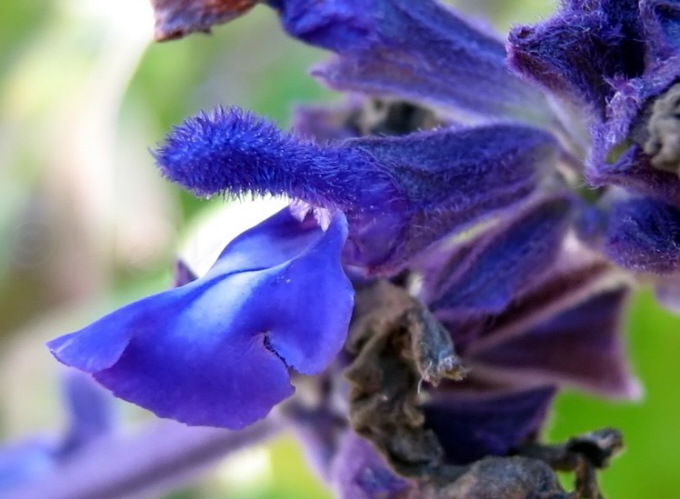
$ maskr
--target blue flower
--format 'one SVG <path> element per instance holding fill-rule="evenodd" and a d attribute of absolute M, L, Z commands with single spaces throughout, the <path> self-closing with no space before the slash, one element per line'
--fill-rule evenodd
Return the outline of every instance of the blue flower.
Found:
<path fill-rule="evenodd" d="M 313 74 L 332 88 L 362 93 L 346 106 L 298 112 L 298 133 L 287 133 L 265 120 L 235 108 L 222 108 L 190 118 L 173 130 L 154 154 L 162 175 L 198 196 L 287 195 L 292 205 L 231 242 L 207 275 L 197 278 L 180 263 L 176 275 L 177 287 L 125 307 L 80 331 L 50 342 L 57 359 L 89 373 L 119 396 L 183 423 L 242 428 L 261 418 L 293 393 L 289 371 L 323 375 L 325 392 L 333 391 L 339 371 L 351 373 L 350 415 L 335 413 L 326 392 L 313 418 L 293 417 L 298 423 L 319 428 L 322 463 L 345 497 L 397 496 L 417 483 L 438 482 L 442 467 L 469 464 L 490 455 L 506 456 L 537 439 L 553 396 L 561 386 L 575 386 L 613 397 L 637 397 L 640 391 L 626 364 L 621 334 L 621 317 L 635 272 L 655 273 L 666 286 L 680 265 L 680 180 L 677 175 L 680 129 L 676 114 L 680 90 L 672 85 L 680 75 L 680 5 L 671 0 L 568 0 L 551 20 L 512 29 L 507 46 L 434 0 L 268 0 L 288 34 L 336 54 Z M 248 11 L 255 1 L 224 2 L 156 0 L 158 37 L 165 39 L 207 29 Z M 361 126 L 362 113 L 377 97 L 387 110 L 398 108 L 396 123 Z M 366 351 L 375 354 L 365 386 L 356 389 L 358 367 Z M 423 124 L 407 113 L 430 105 L 434 123 Z M 470 370 L 466 381 L 444 379 L 460 372 L 457 354 Z M 329 437 L 336 420 L 344 431 L 343 443 Z M 347 429 L 351 423 L 383 456 Z M 364 402 L 377 393 L 376 414 Z M 400 368 L 385 374 L 380 362 Z"/>
<path fill-rule="evenodd" d="M 453 13 L 450 8 L 433 1 L 385 0 L 325 1 L 321 3 L 312 1 L 269 0 L 269 4 L 280 13 L 283 26 L 289 34 L 308 43 L 332 50 L 338 54 L 336 58 L 314 70 L 313 74 L 335 89 L 383 96 L 387 95 L 416 100 L 475 117 L 524 117 L 540 121 L 549 120 L 551 113 L 541 93 L 512 74 L 506 64 L 503 42 L 490 33 L 484 33 Z"/>
<path fill-rule="evenodd" d="M 680 190 L 678 140 L 680 129 L 676 111 L 679 87 L 673 85 L 680 77 L 680 4 L 676 1 L 643 0 L 582 2 L 574 0 L 565 3 L 554 18 L 534 26 L 517 27 L 511 32 L 509 41 L 510 63 L 526 76 L 538 82 L 549 90 L 580 106 L 590 127 L 591 146 L 587 152 L 584 175 L 591 184 L 599 187 L 622 186 L 628 195 L 603 202 L 608 224 L 602 226 L 602 249 L 614 262 L 630 270 L 663 274 L 676 272 L 680 252 L 677 239 L 677 228 L 680 221 Z"/>
<path fill-rule="evenodd" d="M 434 432 L 449 464 L 467 465 L 486 456 L 504 456 L 535 440 L 559 386 L 574 386 L 610 396 L 630 398 L 639 396 L 639 388 L 628 369 L 620 333 L 622 316 L 629 290 L 614 268 L 600 257 L 593 255 L 584 259 L 582 253 L 561 245 L 550 264 L 529 275 L 521 268 L 546 250 L 554 234 L 539 239 L 538 249 L 531 248 L 537 234 L 520 236 L 514 233 L 521 222 L 530 222 L 538 214 L 553 210 L 564 213 L 564 200 L 559 198 L 540 203 L 497 231 L 492 244 L 487 240 L 478 253 L 461 248 L 444 248 L 428 253 L 419 266 L 429 287 L 423 287 L 418 295 L 450 333 L 463 362 L 470 369 L 467 380 L 443 383 L 435 389 L 428 389 L 428 399 L 423 406 L 425 427 Z M 348 429 L 341 430 L 329 403 L 314 412 L 314 419 L 296 413 L 297 424 L 304 427 L 304 444 L 313 449 L 323 448 L 322 472 L 343 498 L 397 497 L 416 487 L 391 470 L 374 446 Z M 478 256 L 493 254 L 492 247 L 509 249 L 508 255 L 515 254 L 517 263 L 504 276 L 515 289 L 513 297 L 498 312 L 488 311 L 481 299 L 488 291 L 484 286 L 464 286 L 467 296 L 480 298 L 477 314 L 470 314 L 476 300 L 469 300 L 458 314 L 442 296 L 456 290 L 458 282 L 475 282 L 485 267 L 476 265 L 485 259 Z M 433 276 L 441 275 L 444 268 L 455 269 L 445 274 L 457 277 L 437 283 Z M 565 230 L 563 225 L 555 231 Z"/>
<path fill-rule="evenodd" d="M 49 345 L 52 352 L 61 362 L 90 373 L 117 396 L 148 408 L 160 416 L 172 418 L 189 424 L 242 428 L 265 416 L 273 406 L 294 393 L 289 381 L 289 368 L 304 374 L 317 374 L 329 364 L 343 345 L 352 308 L 353 290 L 340 265 L 339 255 L 346 237 L 346 221 L 341 213 L 330 216 L 327 227 L 320 225 L 312 212 L 296 218 L 287 208 L 245 233 L 229 244 L 206 275 L 187 284 L 129 305 L 103 318 L 82 330 L 54 340 Z"/>
<path fill-rule="evenodd" d="M 680 209 L 662 202 L 647 198 L 636 198 L 615 203 L 611 210 L 611 221 L 608 225 L 604 245 L 605 252 L 611 260 L 625 267 L 639 271 L 663 274 L 671 274 L 680 270 Z"/>
<path fill-rule="evenodd" d="M 400 269 L 414 255 L 447 234 L 460 231 L 523 200 L 539 185 L 558 156 L 557 143 L 552 137 L 539 129 L 512 123 L 472 127 L 457 126 L 400 137 L 360 138 L 323 145 L 282 132 L 270 123 L 234 108 L 218 108 L 211 115 L 201 114 L 173 130 L 156 154 L 158 165 L 166 177 L 198 195 L 225 193 L 237 196 L 248 194 L 286 195 L 318 207 L 343 210 L 349 222 L 348 247 L 344 250 L 347 263 L 364 267 L 367 273 L 389 275 Z"/>
<path fill-rule="evenodd" d="M 432 285 L 437 284 L 439 289 L 429 291 L 433 296 L 422 298 L 428 301 L 431 309 L 456 319 L 480 317 L 484 315 L 503 312 L 514 299 L 528 289 L 554 265 L 561 250 L 565 235 L 572 221 L 572 200 L 565 196 L 546 199 L 527 210 L 515 219 L 491 231 L 475 241 L 468 254 L 464 256 L 447 272 L 430 269 L 427 281 Z"/>

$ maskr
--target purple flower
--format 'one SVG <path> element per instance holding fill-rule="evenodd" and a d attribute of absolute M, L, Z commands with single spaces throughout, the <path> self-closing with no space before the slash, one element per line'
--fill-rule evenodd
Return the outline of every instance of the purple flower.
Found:
<path fill-rule="evenodd" d="M 669 0 L 567 0 L 552 20 L 512 29 L 506 51 L 499 40 L 433 0 L 267 0 L 290 35 L 334 52 L 334 59 L 313 71 L 329 87 L 361 93 L 342 106 L 299 110 L 292 134 L 237 108 L 222 108 L 190 118 L 171 132 L 154 154 L 162 175 L 196 195 L 287 196 L 292 205 L 230 242 L 207 275 L 198 278 L 182 263 L 175 269 L 178 287 L 124 307 L 80 331 L 49 343 L 57 359 L 87 372 L 118 396 L 180 422 L 240 429 L 265 416 L 276 405 L 293 394 L 289 371 L 321 377 L 305 386 L 317 396 L 292 400 L 282 411 L 295 423 L 323 472 L 345 498 L 399 497 L 411 492 L 434 498 L 469 470 L 493 469 L 499 461 L 526 471 L 524 460 L 508 457 L 536 445 L 552 399 L 562 386 L 573 386 L 611 397 L 636 398 L 640 389 L 625 360 L 621 318 L 634 276 L 640 272 L 659 274 L 666 301 L 676 300 L 680 212 L 680 88 L 672 86 L 680 75 L 680 6 Z M 246 12 L 254 2 L 166 1 L 156 2 L 160 39 L 202 30 Z M 585 453 L 569 457 L 578 475 L 576 495 L 596 496 L 592 470 L 601 466 Z M 568 497 L 543 463 L 539 474 L 554 497 Z M 351 386 L 338 381 L 343 372 Z"/>
<path fill-rule="evenodd" d="M 616 397 L 634 398 L 639 395 L 638 385 L 629 372 L 620 335 L 622 314 L 628 291 L 627 285 L 608 263 L 595 255 L 588 256 L 558 235 L 568 230 L 570 218 L 564 198 L 543 200 L 509 223 L 479 237 L 470 250 L 459 248 L 448 252 L 449 258 L 443 258 L 445 251 L 432 255 L 425 276 L 438 275 L 437 268 L 446 268 L 449 279 L 422 288 L 420 296 L 450 333 L 463 362 L 470 370 L 465 382 L 448 382 L 434 392 L 429 405 L 443 424 L 437 433 L 454 462 L 470 462 L 486 455 L 503 455 L 539 429 L 556 388 L 563 385 L 574 386 Z M 489 428 L 474 427 L 484 422 L 491 424 Z M 513 417 L 499 416 L 515 412 Z"/>
<path fill-rule="evenodd" d="M 622 1 L 600 0 L 589 2 L 573 0 L 566 3 L 554 18 L 534 26 L 517 27 L 511 32 L 509 42 L 510 62 L 520 72 L 573 103 L 583 106 L 590 128 L 591 145 L 586 152 L 585 176 L 592 185 L 600 187 L 615 186 L 623 188 L 629 193 L 613 202 L 603 202 L 606 224 L 601 227 L 600 239 L 604 253 L 614 262 L 633 271 L 666 274 L 676 272 L 678 267 L 677 211 L 680 207 L 680 123 L 677 119 L 680 99 L 680 87 L 674 84 L 680 76 L 680 5 L 674 1 Z"/>
<path fill-rule="evenodd" d="M 351 312 L 353 291 L 340 265 L 339 254 L 346 237 L 346 221 L 340 213 L 330 216 L 327 226 L 321 226 L 312 213 L 297 218 L 286 209 L 230 242 L 206 275 L 187 284 L 129 305 L 107 316 L 82 330 L 51 341 L 50 349 L 61 362 L 88 372 L 118 396 L 146 407 L 162 417 L 169 417 L 190 424 L 242 428 L 265 416 L 273 406 L 293 393 L 287 370 L 293 369 L 304 374 L 318 374 L 329 364 L 343 345 Z"/>
<path fill-rule="evenodd" d="M 505 456 L 534 441 L 539 433 L 558 386 L 576 386 L 610 396 L 631 398 L 639 396 L 639 387 L 629 372 L 620 335 L 621 317 L 629 289 L 611 265 L 598 257 L 582 258 L 582 253 L 571 246 L 560 246 L 559 255 L 554 258 L 550 266 L 531 278 L 501 310 L 471 317 L 468 309 L 461 315 L 430 305 L 450 333 L 469 372 L 466 381 L 446 381 L 435 389 L 426 388 L 430 399 L 423 406 L 424 427 L 434 432 L 441 445 L 447 465 L 467 465 L 487 456 Z M 329 442 L 339 430 L 330 431 L 335 417 L 326 405 L 326 412 L 315 411 L 314 423 L 307 417 L 296 414 L 297 424 L 306 427 L 305 444 L 317 447 L 322 441 L 326 457 L 321 460 L 323 474 L 334 486 L 342 498 L 398 497 L 417 486 L 402 479 L 393 471 L 375 447 L 348 430 L 335 437 L 335 444 Z M 479 271 L 468 261 L 477 261 L 478 257 L 455 255 L 460 249 L 449 253 L 454 261 L 432 254 L 426 260 L 429 269 L 454 267 L 459 280 L 464 281 Z M 541 203 L 517 219 L 528 221 L 543 210 L 560 206 L 560 199 Z M 515 227 L 511 224 L 495 232 L 496 245 L 505 246 Z M 439 294 L 448 292 L 448 283 L 429 288 L 430 299 L 424 302 L 437 303 Z M 532 261 L 536 255 L 530 252 L 518 253 L 518 260 Z M 481 297 L 488 291 L 479 286 L 477 291 Z M 545 240 L 550 241 L 552 234 L 546 234 Z M 520 248 L 515 235 L 514 246 Z"/>
<path fill-rule="evenodd" d="M 435 297 L 431 297 L 429 305 L 432 310 L 458 320 L 465 318 L 474 318 L 489 314 L 502 312 L 516 296 L 524 292 L 554 264 L 561 249 L 566 232 L 570 224 L 572 203 L 568 196 L 544 200 L 531 207 L 515 219 L 491 231 L 475 241 L 474 245 L 464 257 L 456 252 L 455 268 L 449 267 L 446 273 L 436 270 L 439 276 L 446 276 L 446 281 L 440 283 Z"/>
<path fill-rule="evenodd" d="M 552 137 L 537 129 L 515 124 L 500 124 L 468 128 L 456 127 L 398 137 L 350 139 L 344 142 L 322 145 L 282 132 L 269 123 L 238 110 L 218 108 L 212 115 L 202 114 L 176 127 L 155 155 L 160 168 L 166 177 L 198 195 L 225 193 L 240 196 L 247 194 L 286 195 L 318 207 L 343 210 L 349 222 L 348 246 L 344 249 L 347 263 L 364 267 L 372 274 L 389 274 L 398 270 L 414 255 L 447 234 L 460 231 L 522 200 L 539 184 L 544 169 L 556 160 L 556 143 Z"/>
<path fill-rule="evenodd" d="M 326 1 L 321 3 L 308 0 L 267 0 L 280 13 L 283 26 L 289 34 L 308 43 L 334 51 L 339 55 L 334 60 L 315 69 L 313 74 L 331 87 L 345 91 L 358 91 L 373 95 L 393 95 L 410 98 L 474 116 L 520 116 L 543 121 L 551 114 L 541 94 L 512 74 L 504 63 L 505 53 L 502 42 L 493 34 L 480 31 L 448 7 L 430 0 L 414 2 L 406 0 Z M 455 53 L 455 62 L 450 61 Z"/>
<path fill-rule="evenodd" d="M 509 52 L 510 62 L 514 68 L 536 80 L 551 92 L 561 95 L 579 104 L 588 106 L 596 113 L 603 115 L 606 103 L 614 94 L 611 82 L 616 77 L 634 78 L 642 74 L 644 67 L 644 42 L 639 35 L 642 29 L 638 13 L 637 0 L 597 0 L 593 1 L 567 0 L 557 16 L 535 26 L 521 26 L 513 28 L 509 37 Z"/>
<path fill-rule="evenodd" d="M 391 497 L 402 493 L 410 488 L 411 484 L 407 481 L 397 476 L 384 462 L 370 443 L 353 433 L 348 431 L 342 436 L 337 453 L 329 471 L 329 479 L 338 492 L 341 498 L 371 499 L 377 497 Z"/>
<path fill-rule="evenodd" d="M 648 198 L 638 198 L 615 203 L 611 211 L 611 221 L 607 229 L 604 249 L 611 260 L 625 267 L 638 271 L 662 274 L 677 272 L 680 268 L 680 209 Z"/>

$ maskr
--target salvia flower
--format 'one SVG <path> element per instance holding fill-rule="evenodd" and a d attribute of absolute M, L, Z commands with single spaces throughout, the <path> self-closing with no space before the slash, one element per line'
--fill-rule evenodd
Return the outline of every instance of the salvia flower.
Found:
<path fill-rule="evenodd" d="M 680 19 L 678 2 L 636 0 L 619 1 L 601 0 L 585 2 L 575 0 L 566 2 L 554 18 L 534 26 L 517 27 L 511 32 L 509 41 L 510 63 L 523 74 L 570 101 L 583 106 L 583 118 L 589 124 L 591 141 L 585 165 L 585 177 L 595 186 L 613 185 L 623 187 L 634 197 L 643 195 L 669 205 L 664 209 L 656 201 L 624 201 L 625 209 L 612 209 L 609 218 L 611 225 L 607 230 L 607 252 L 613 256 L 612 243 L 626 253 L 645 239 L 654 247 L 645 257 L 612 256 L 618 263 L 632 270 L 665 273 L 673 270 L 667 263 L 674 244 L 674 228 L 677 224 L 676 208 L 680 207 L 679 149 L 677 112 L 680 89 L 675 83 L 680 76 L 680 56 L 677 31 Z M 642 223 L 631 233 L 634 218 Z M 637 263 L 642 258 L 648 263 Z"/>
<path fill-rule="evenodd" d="M 344 427 L 328 402 L 307 414 L 296 411 L 296 424 L 305 428 L 303 441 L 311 448 L 324 449 L 323 474 L 344 498 L 399 497 L 415 487 L 401 477 L 420 479 L 428 475 L 444 479 L 487 456 L 500 456 L 519 452 L 536 437 L 559 385 L 573 386 L 613 397 L 638 398 L 640 389 L 629 373 L 619 332 L 622 314 L 629 288 L 611 265 L 594 255 L 587 258 L 568 244 L 560 248 L 551 266 L 544 270 L 498 313 L 458 316 L 441 308 L 430 306 L 453 339 L 464 365 L 470 370 L 465 381 L 443 381 L 419 410 L 413 403 L 415 391 L 406 390 L 406 385 L 420 386 L 425 372 L 409 371 L 409 361 L 398 362 L 388 354 L 396 345 L 387 341 L 403 333 L 404 324 L 419 305 L 395 285 L 382 281 L 359 291 L 351 336 L 367 343 L 346 372 L 352 384 L 350 420 L 355 430 L 375 444 L 370 446 Z M 449 287 L 445 285 L 418 293 L 425 303 L 436 301 Z M 429 254 L 428 271 L 436 264 L 447 267 L 453 262 Z M 552 200 L 521 217 L 525 219 L 556 203 Z M 451 255 L 461 269 L 471 268 L 459 255 Z M 422 343 L 426 331 L 416 329 L 412 333 Z M 394 390 L 395 379 L 401 379 L 399 390 Z M 380 438 L 388 428 L 388 439 Z M 378 312 L 386 306 L 391 313 Z M 421 417 L 426 425 L 415 424 Z M 378 456 L 383 453 L 389 465 Z"/>
<path fill-rule="evenodd" d="M 192 424 L 241 428 L 265 416 L 273 406 L 293 393 L 288 374 L 289 368 L 305 374 L 316 374 L 323 370 L 343 346 L 352 305 L 352 289 L 339 263 L 339 254 L 346 236 L 346 223 L 342 214 L 336 214 L 322 227 L 311 212 L 297 217 L 285 209 L 230 243 L 206 275 L 189 283 L 129 305 L 80 331 L 52 341 L 49 348 L 60 361 L 90 373 L 118 396 L 149 408 L 159 415 Z"/>
<path fill-rule="evenodd" d="M 284 133 L 271 124 L 239 110 L 218 108 L 211 115 L 201 114 L 175 129 L 155 155 L 160 168 L 166 177 L 198 195 L 227 193 L 238 196 L 250 193 L 288 196 L 318 207 L 342 210 L 349 220 L 349 246 L 345 251 L 350 263 L 366 267 L 372 273 L 392 273 L 419 251 L 446 234 L 464 229 L 527 196 L 541 182 L 541 171 L 556 160 L 557 144 L 551 136 L 540 130 L 518 124 L 498 124 L 468 128 L 452 127 L 400 137 L 376 137 L 351 139 L 341 143 L 322 145 Z"/>
<path fill-rule="evenodd" d="M 120 397 L 184 423 L 240 429 L 266 416 L 273 407 L 293 394 L 291 379 L 311 396 L 292 399 L 282 409 L 301 434 L 321 472 L 344 498 L 453 497 L 498 499 L 510 489 L 525 497 L 568 498 L 550 467 L 575 471 L 576 496 L 600 497 L 593 469 L 604 467 L 622 445 L 618 431 L 601 430 L 553 447 L 541 444 L 540 433 L 552 399 L 563 385 L 620 398 L 637 398 L 641 391 L 626 362 L 620 323 L 628 295 L 638 276 L 658 282 L 663 303 L 676 308 L 680 254 L 680 103 L 680 5 L 672 0 L 566 0 L 554 17 L 536 25 L 514 27 L 506 44 L 434 0 L 267 0 L 290 35 L 336 54 L 312 74 L 334 89 L 356 92 L 343 106 L 298 109 L 293 133 L 233 106 L 200 114 L 175 127 L 154 154 L 162 175 L 198 196 L 285 196 L 291 205 L 232 241 L 204 277 L 178 266 L 175 288 L 124 307 L 79 331 L 49 343 L 58 360 L 87 372 Z M 157 38 L 168 40 L 247 13 L 256 1 L 157 0 Z M 309 381 L 294 373 L 319 376 Z"/>

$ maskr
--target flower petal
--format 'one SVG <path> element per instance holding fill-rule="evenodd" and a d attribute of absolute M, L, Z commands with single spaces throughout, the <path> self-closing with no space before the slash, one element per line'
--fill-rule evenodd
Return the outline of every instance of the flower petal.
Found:
<path fill-rule="evenodd" d="M 63 387 L 65 403 L 69 420 L 69 424 L 58 451 L 60 456 L 63 457 L 98 438 L 112 431 L 115 425 L 113 398 L 92 380 L 90 376 L 71 369 L 64 377 Z"/>
<path fill-rule="evenodd" d="M 650 52 L 649 56 L 654 61 L 668 58 L 680 53 L 680 3 L 676 0 L 642 0 L 640 3 L 640 9 L 647 42 Z"/>
<path fill-rule="evenodd" d="M 476 116 L 508 116 L 544 119 L 550 113 L 540 93 L 513 75 L 506 66 L 504 45 L 493 35 L 482 32 L 459 16 L 450 8 L 432 0 L 409 1 L 405 0 L 378 0 L 354 2 L 341 1 L 310 2 L 306 0 L 281 0 L 270 2 L 280 11 L 283 24 L 288 33 L 307 42 L 336 52 L 339 56 L 312 73 L 335 89 L 357 91 L 375 95 L 390 95 L 444 107 Z M 451 54 L 455 54 L 455 63 L 451 63 Z"/>
<path fill-rule="evenodd" d="M 4 497 L 11 493 L 11 489 L 18 487 L 33 480 L 40 479 L 54 470 L 57 464 L 55 456 L 57 445 L 55 441 L 44 437 L 36 437 L 6 446 L 0 449 L 0 495 Z"/>
<path fill-rule="evenodd" d="M 372 499 L 383 498 L 388 499 L 400 497 L 411 485 L 408 481 L 398 476 L 388 468 L 383 459 L 368 441 L 358 436 L 353 431 L 348 431 L 345 435 L 339 449 L 331 470 L 331 478 L 339 495 L 339 499 Z"/>
<path fill-rule="evenodd" d="M 61 362 L 93 373 L 96 379 L 120 397 L 146 407 L 162 417 L 169 417 L 186 423 L 241 428 L 265 416 L 274 405 L 292 394 L 287 366 L 306 374 L 318 373 L 331 362 L 344 343 L 353 301 L 353 290 L 340 265 L 340 252 L 346 238 L 346 223 L 342 214 L 335 214 L 326 231 L 322 229 L 311 214 L 301 221 L 285 209 L 230 243 L 211 270 L 204 276 L 182 287 L 167 291 L 127 306 L 80 331 L 52 341 L 49 347 Z M 248 260 L 248 252 L 254 248 L 252 258 Z"/>
<path fill-rule="evenodd" d="M 178 259 L 175 263 L 174 269 L 173 282 L 173 287 L 180 287 L 193 281 L 197 279 L 197 276 L 194 272 L 188 265 L 184 260 Z"/>
<path fill-rule="evenodd" d="M 615 163 L 609 164 L 604 161 L 590 163 L 586 174 L 590 183 L 597 186 L 613 185 L 623 187 L 632 192 L 651 197 L 680 208 L 680 179 L 677 173 L 656 168 L 651 165 L 650 157 L 643 152 L 639 146 L 633 146 L 620 157 Z"/>
<path fill-rule="evenodd" d="M 497 374 L 502 379 L 515 381 L 526 380 L 530 383 L 562 383 L 573 384 L 614 397 L 638 398 L 640 391 L 639 384 L 632 377 L 628 368 L 622 336 L 622 315 L 628 293 L 627 288 L 619 288 L 598 295 L 572 309 L 562 313 L 518 336 L 487 350 L 480 351 L 470 359 L 475 365 L 480 364 L 502 370 Z"/>
<path fill-rule="evenodd" d="M 604 251 L 612 261 L 625 268 L 636 271 L 657 273 L 661 274 L 674 272 L 680 269 L 680 209 L 649 198 L 637 198 L 613 204 L 605 237 Z"/>
<path fill-rule="evenodd" d="M 566 196 L 544 200 L 527 210 L 509 223 L 491 230 L 490 234 L 483 236 L 475 249 L 461 261 L 450 279 L 440 290 L 439 297 L 431 302 L 431 308 L 439 317 L 452 316 L 458 319 L 502 312 L 516 296 L 542 277 L 544 272 L 555 262 L 563 243 L 569 223 L 572 204 Z"/>
<path fill-rule="evenodd" d="M 489 455 L 505 455 L 535 433 L 543 424 L 550 404 L 556 392 L 554 387 L 547 386 L 530 390 L 514 392 L 492 392 L 470 393 L 452 390 L 441 394 L 425 406 L 427 426 L 434 430 L 445 451 L 446 459 L 455 464 L 467 464 Z"/>
<path fill-rule="evenodd" d="M 230 193 L 235 195 L 256 194 L 286 195 L 318 207 L 344 210 L 349 222 L 349 244 L 344 256 L 350 264 L 366 268 L 367 273 L 390 275 L 400 270 L 410 258 L 447 233 L 460 231 L 500 210 L 523 200 L 535 188 L 541 177 L 539 170 L 550 171 L 549 164 L 556 160 L 557 144 L 552 136 L 535 128 L 511 124 L 498 124 L 464 129 L 458 128 L 416 133 L 401 137 L 353 139 L 323 146 L 281 132 L 272 124 L 235 109 L 218 109 L 211 115 L 201 115 L 176 128 L 156 154 L 157 161 L 165 176 L 198 194 Z"/>
<path fill-rule="evenodd" d="M 641 28 L 636 0 L 568 0 L 553 18 L 532 26 L 517 26 L 510 32 L 508 48 L 510 65 L 521 73 L 539 83 L 551 91 L 579 104 L 587 104 L 597 116 L 603 117 L 606 103 L 613 93 L 608 81 L 616 77 L 634 78 L 644 72 L 644 42 L 639 35 Z"/>

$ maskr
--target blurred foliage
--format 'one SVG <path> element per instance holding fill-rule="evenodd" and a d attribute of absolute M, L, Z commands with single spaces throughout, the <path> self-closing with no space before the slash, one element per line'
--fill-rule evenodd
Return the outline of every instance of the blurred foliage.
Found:
<path fill-rule="evenodd" d="M 222 199 L 202 200 L 186 195 L 159 179 L 147 150 L 183 117 L 219 104 L 244 106 L 285 124 L 291 105 L 300 101 L 326 101 L 338 98 L 307 76 L 307 68 L 323 56 L 322 52 L 289 39 L 283 34 L 273 13 L 263 6 L 210 36 L 194 36 L 182 41 L 148 46 L 152 30 L 150 10 L 143 0 L 5 0 L 0 3 L 0 104 L 0 267 L 0 418 L 0 432 L 6 436 L 29 433 L 37 428 L 58 428 L 54 379 L 57 367 L 42 345 L 45 340 L 75 328 L 122 303 L 162 288 L 169 280 L 169 264 L 189 222 L 207 209 L 224 203 Z M 647 392 L 641 403 L 611 403 L 575 393 L 560 395 L 549 434 L 553 441 L 606 425 L 623 429 L 629 450 L 602 477 L 611 498 L 674 497 L 680 487 L 676 450 L 680 445 L 676 423 L 680 409 L 680 394 L 674 383 L 680 378 L 680 319 L 660 310 L 649 294 L 643 293 L 634 301 L 628 322 L 633 361 Z M 171 498 L 289 499 L 330 497 L 307 466 L 294 440 L 286 437 L 263 449 L 230 458 L 202 483 L 175 494 Z M 554 3 L 542 1 L 460 0 L 458 6 L 477 17 L 490 13 L 498 27 L 505 30 L 513 20 L 529 21 L 548 14 Z M 237 484 L 229 470 L 259 458 L 256 479 Z"/>

